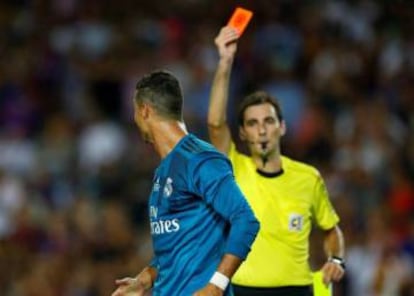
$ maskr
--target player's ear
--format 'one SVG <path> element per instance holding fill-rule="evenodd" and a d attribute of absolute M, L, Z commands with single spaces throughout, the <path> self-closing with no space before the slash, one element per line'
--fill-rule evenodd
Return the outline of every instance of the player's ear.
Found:
<path fill-rule="evenodd" d="M 143 120 L 145 120 L 149 118 L 151 112 L 151 108 L 150 107 L 147 103 L 141 102 L 134 102 L 134 118 L 136 122 L 140 119 Z"/>
<path fill-rule="evenodd" d="M 150 105 L 146 103 L 143 103 L 142 106 L 142 115 L 144 119 L 148 119 L 150 116 L 152 112 L 152 109 Z"/>
<path fill-rule="evenodd" d="M 149 118 L 151 113 L 152 113 L 152 109 L 150 105 L 148 103 L 142 102 L 137 105 L 136 106 L 136 112 L 138 112 L 139 116 L 144 119 L 148 119 Z"/>

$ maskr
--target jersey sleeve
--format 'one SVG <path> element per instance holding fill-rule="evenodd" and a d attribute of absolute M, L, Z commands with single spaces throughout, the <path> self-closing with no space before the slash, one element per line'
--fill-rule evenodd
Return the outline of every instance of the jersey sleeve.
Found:
<path fill-rule="evenodd" d="M 253 213 L 244 196 L 241 192 L 234 179 L 231 165 L 228 159 L 217 155 L 197 159 L 190 173 L 193 177 L 193 184 L 195 193 L 200 196 L 221 216 L 231 225 L 225 252 L 232 254 L 244 260 L 247 255 L 259 229 L 259 223 Z"/>
<path fill-rule="evenodd" d="M 318 173 L 315 184 L 314 189 L 314 200 L 313 207 L 315 219 L 317 224 L 321 229 L 326 230 L 333 228 L 339 221 L 339 218 L 334 209 L 330 201 L 327 189 L 323 180 L 319 173 Z"/>

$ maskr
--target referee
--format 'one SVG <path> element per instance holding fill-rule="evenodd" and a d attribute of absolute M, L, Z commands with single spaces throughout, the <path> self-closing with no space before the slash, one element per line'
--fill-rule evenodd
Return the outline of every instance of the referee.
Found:
<path fill-rule="evenodd" d="M 239 107 L 238 120 L 240 138 L 246 143 L 250 153 L 249 157 L 237 151 L 226 120 L 229 83 L 232 64 L 237 48 L 237 32 L 229 27 L 223 27 L 215 41 L 220 56 L 211 91 L 208 119 L 210 139 L 213 145 L 228 156 L 233 166 L 236 181 L 247 199 L 261 225 L 259 232 L 252 246 L 251 251 L 232 279 L 236 296 L 275 295 L 304 296 L 312 295 L 312 273 L 308 262 L 309 256 L 309 237 L 313 223 L 325 231 L 324 245 L 327 261 L 321 268 L 324 284 L 340 280 L 344 274 L 344 241 L 342 233 L 338 226 L 339 218 L 332 206 L 323 180 L 317 169 L 282 155 L 280 149 L 280 141 L 286 130 L 285 124 L 280 107 L 276 101 L 266 93 L 258 91 L 244 98 Z"/>

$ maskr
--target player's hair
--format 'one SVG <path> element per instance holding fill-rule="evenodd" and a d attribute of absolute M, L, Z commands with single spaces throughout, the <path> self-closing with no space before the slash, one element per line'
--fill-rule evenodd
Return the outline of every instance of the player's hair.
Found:
<path fill-rule="evenodd" d="M 244 98 L 239 105 L 238 112 L 238 122 L 239 126 L 243 126 L 244 124 L 244 118 L 245 110 L 249 107 L 254 105 L 258 105 L 262 104 L 267 103 L 271 104 L 274 108 L 279 121 L 282 121 L 283 119 L 282 111 L 278 101 L 273 97 L 266 92 L 262 91 L 257 91 L 245 97 Z"/>
<path fill-rule="evenodd" d="M 134 99 L 137 104 L 146 103 L 151 105 L 159 115 L 167 119 L 178 120 L 182 121 L 182 115 L 183 97 L 181 88 L 178 79 L 170 72 L 163 70 L 158 70 L 146 75 L 136 83 L 136 91 Z"/>

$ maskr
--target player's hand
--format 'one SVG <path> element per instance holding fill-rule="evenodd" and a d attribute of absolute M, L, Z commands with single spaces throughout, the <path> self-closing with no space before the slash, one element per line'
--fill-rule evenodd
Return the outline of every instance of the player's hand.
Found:
<path fill-rule="evenodd" d="M 224 292 L 221 289 L 214 285 L 209 283 L 203 288 L 197 291 L 192 295 L 194 296 L 222 296 Z"/>
<path fill-rule="evenodd" d="M 216 35 L 215 41 L 219 54 L 220 58 L 223 59 L 233 59 L 236 51 L 237 49 L 237 40 L 239 36 L 237 32 L 234 28 L 227 26 L 226 27 L 222 27 L 222 28 L 217 36 Z"/>
<path fill-rule="evenodd" d="M 119 279 L 115 281 L 116 285 L 118 286 L 116 290 L 110 295 L 112 296 L 144 296 L 145 294 L 145 288 L 136 278 L 132 278 L 128 277 L 127 278 Z"/>
<path fill-rule="evenodd" d="M 345 273 L 345 271 L 343 267 L 339 264 L 332 262 L 327 261 L 324 265 L 321 270 L 323 274 L 323 281 L 325 285 L 328 285 L 331 281 L 337 282 L 341 280 Z"/>

